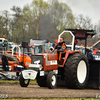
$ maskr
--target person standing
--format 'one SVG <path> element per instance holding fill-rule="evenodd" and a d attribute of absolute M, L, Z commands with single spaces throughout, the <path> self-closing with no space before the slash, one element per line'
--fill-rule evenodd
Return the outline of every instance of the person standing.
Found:
<path fill-rule="evenodd" d="M 93 57 L 94 54 L 91 50 L 86 48 L 86 53 L 88 61 L 89 60 L 95 60 L 94 55 Z"/>
<path fill-rule="evenodd" d="M 5 53 L 6 54 L 2 56 L 2 64 L 4 72 L 5 71 L 9 71 L 7 69 L 9 68 L 7 68 L 9 64 L 8 63 L 7 55 L 9 54 Z"/>

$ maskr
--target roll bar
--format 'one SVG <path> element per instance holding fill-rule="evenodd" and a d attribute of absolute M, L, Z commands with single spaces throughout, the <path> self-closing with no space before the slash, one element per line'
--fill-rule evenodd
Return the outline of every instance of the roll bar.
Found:
<path fill-rule="evenodd" d="M 75 38 L 74 34 L 70 31 L 64 30 L 58 37 L 58 42 L 60 42 L 60 37 L 66 32 L 71 34 L 72 38 L 72 46 L 71 44 L 72 48 L 71 48 L 73 52 L 74 48 L 74 44 Z"/>

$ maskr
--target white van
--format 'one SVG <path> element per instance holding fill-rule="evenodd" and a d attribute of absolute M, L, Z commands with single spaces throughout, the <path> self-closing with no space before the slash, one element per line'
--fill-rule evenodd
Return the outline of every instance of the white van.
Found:
<path fill-rule="evenodd" d="M 5 47 L 6 47 L 7 50 L 8 47 L 8 40 L 4 38 L 0 38 L 0 48 Z"/>

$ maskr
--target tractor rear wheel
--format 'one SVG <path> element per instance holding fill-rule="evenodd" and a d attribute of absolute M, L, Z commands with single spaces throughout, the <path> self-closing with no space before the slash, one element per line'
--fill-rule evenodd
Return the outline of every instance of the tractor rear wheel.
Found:
<path fill-rule="evenodd" d="M 87 58 L 84 54 L 80 53 L 76 53 L 70 56 L 69 57 L 65 64 L 64 73 L 65 78 L 64 76 L 64 78 L 66 83 L 68 87 L 69 88 L 73 88 L 77 89 L 75 88 L 81 89 L 85 87 L 87 83 L 89 76 L 89 66 Z"/>
<path fill-rule="evenodd" d="M 47 85 L 49 89 L 54 89 L 55 88 L 57 83 L 57 79 L 56 74 L 52 71 L 50 71 L 47 76 Z"/>
<path fill-rule="evenodd" d="M 24 79 L 22 73 L 21 74 L 19 80 L 20 81 L 20 85 L 23 87 L 27 87 L 29 85 L 30 79 Z"/>
<path fill-rule="evenodd" d="M 36 80 L 39 86 L 42 87 L 46 87 L 47 86 L 46 79 L 47 81 L 47 76 L 40 76 L 38 74 Z"/>

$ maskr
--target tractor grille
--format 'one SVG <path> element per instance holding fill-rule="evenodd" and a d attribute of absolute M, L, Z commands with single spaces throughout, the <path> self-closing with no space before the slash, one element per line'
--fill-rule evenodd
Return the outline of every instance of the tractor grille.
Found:
<path fill-rule="evenodd" d="M 40 63 L 39 64 L 43 65 L 43 56 L 38 55 L 40 56 L 34 55 L 32 55 L 32 64 L 35 64 L 33 63 L 37 61 L 37 63 L 40 59 Z"/>

